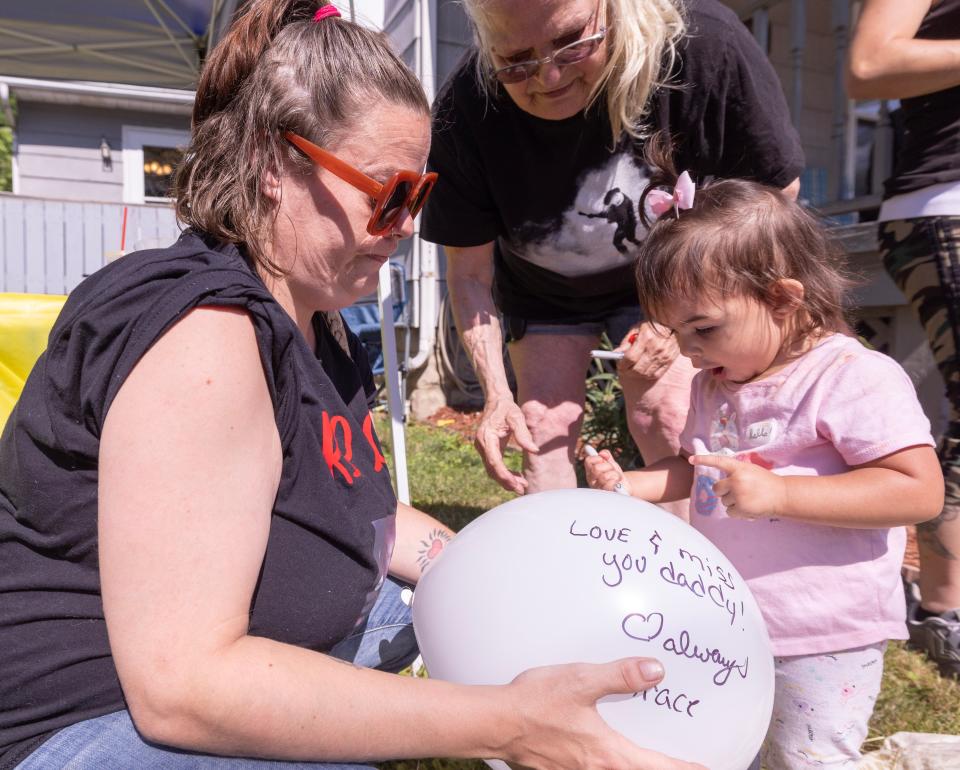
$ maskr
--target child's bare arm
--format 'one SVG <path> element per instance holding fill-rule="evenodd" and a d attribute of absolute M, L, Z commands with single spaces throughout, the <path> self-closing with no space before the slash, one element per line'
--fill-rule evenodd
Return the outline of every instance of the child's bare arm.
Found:
<path fill-rule="evenodd" d="M 701 455 L 690 458 L 690 463 L 719 468 L 727 475 L 714 484 L 713 491 L 725 505 L 728 515 L 739 518 L 779 517 L 832 526 L 858 528 L 878 528 L 918 523 L 936 516 L 943 509 L 944 483 L 938 460 L 932 447 L 915 445 L 840 474 L 825 476 L 781 476 L 755 465 L 723 456 Z"/>
<path fill-rule="evenodd" d="M 588 484 L 591 488 L 613 490 L 618 482 L 631 495 L 650 502 L 668 502 L 689 497 L 693 476 L 693 469 L 684 456 L 667 457 L 638 471 L 623 471 L 613 458 L 608 450 L 601 450 L 598 456 L 585 458 L 585 467 Z"/>

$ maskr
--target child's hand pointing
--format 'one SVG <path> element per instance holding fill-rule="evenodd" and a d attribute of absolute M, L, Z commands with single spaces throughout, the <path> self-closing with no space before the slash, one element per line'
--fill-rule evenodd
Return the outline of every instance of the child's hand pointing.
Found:
<path fill-rule="evenodd" d="M 720 455 L 705 454 L 690 456 L 690 464 L 715 468 L 723 472 L 725 476 L 714 483 L 713 492 L 723 503 L 729 516 L 734 518 L 753 519 L 783 516 L 786 509 L 787 493 L 785 478 L 756 465 Z"/>

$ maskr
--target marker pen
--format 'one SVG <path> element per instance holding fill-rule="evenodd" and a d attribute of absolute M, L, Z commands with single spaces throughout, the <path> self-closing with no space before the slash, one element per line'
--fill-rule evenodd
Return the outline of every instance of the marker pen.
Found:
<path fill-rule="evenodd" d="M 599 454 L 593 446 L 585 443 L 584 448 L 585 454 L 588 456 L 599 456 Z M 621 482 L 618 482 L 614 487 L 613 491 L 621 495 L 630 496 L 630 493 L 626 491 Z"/>

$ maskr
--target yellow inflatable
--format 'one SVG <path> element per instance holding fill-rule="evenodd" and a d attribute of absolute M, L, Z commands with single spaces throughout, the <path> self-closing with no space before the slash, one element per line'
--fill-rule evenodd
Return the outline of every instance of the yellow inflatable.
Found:
<path fill-rule="evenodd" d="M 37 359 L 46 348 L 49 332 L 67 297 L 58 295 L 0 294 L 0 431 L 2 429 L 19 396 L 25 382 Z"/>

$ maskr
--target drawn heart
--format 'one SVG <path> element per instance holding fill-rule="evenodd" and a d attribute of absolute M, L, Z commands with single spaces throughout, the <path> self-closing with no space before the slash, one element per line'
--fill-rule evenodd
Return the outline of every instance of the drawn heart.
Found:
<path fill-rule="evenodd" d="M 633 613 L 623 618 L 622 629 L 627 636 L 638 641 L 651 641 L 660 635 L 663 627 L 663 615 L 658 612 L 652 612 L 646 615 L 638 613 Z"/>

